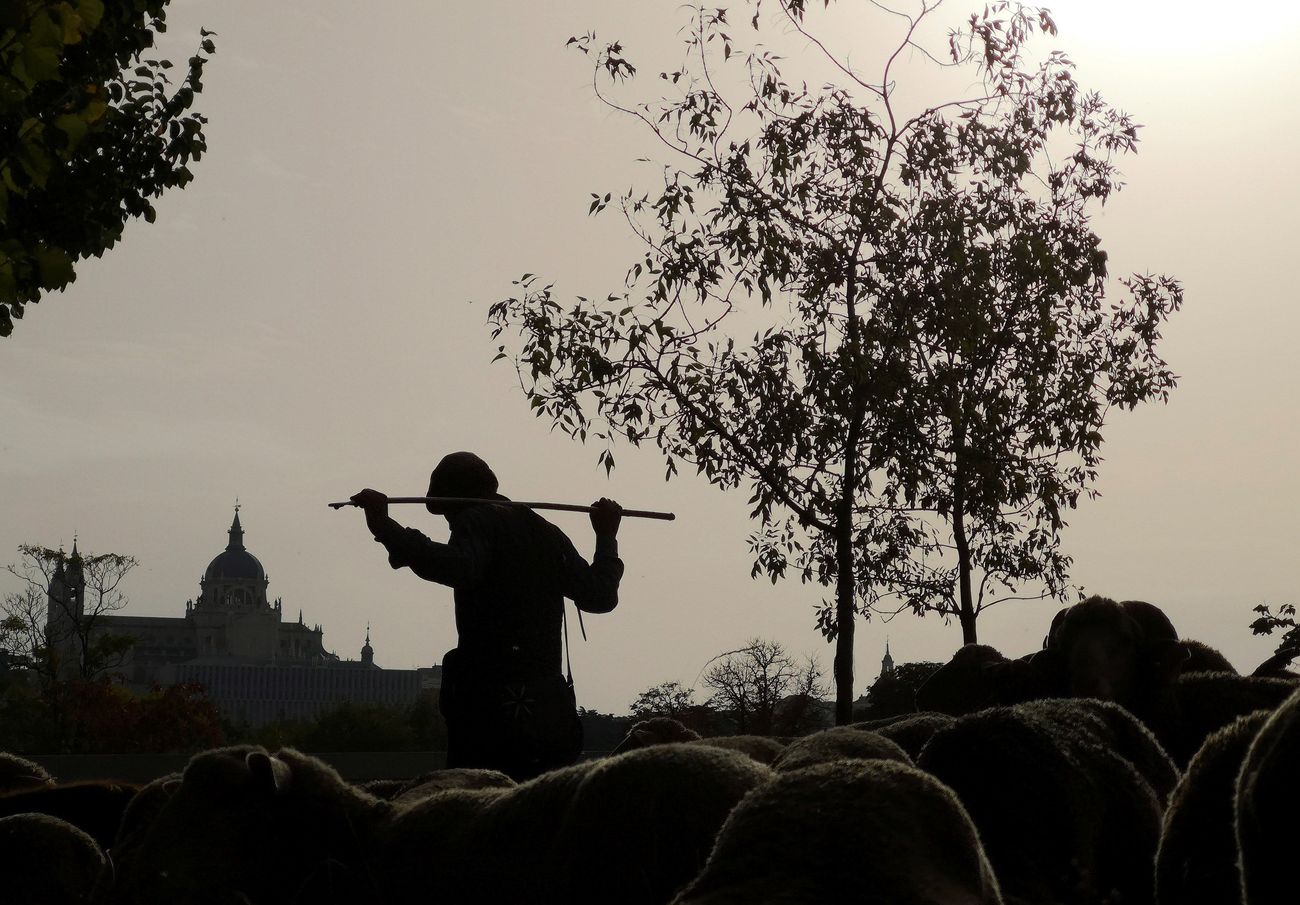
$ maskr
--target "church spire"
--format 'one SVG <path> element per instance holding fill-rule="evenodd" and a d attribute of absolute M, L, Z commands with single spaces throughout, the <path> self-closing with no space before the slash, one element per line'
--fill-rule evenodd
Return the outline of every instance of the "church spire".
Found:
<path fill-rule="evenodd" d="M 882 661 L 881 676 L 892 675 L 895 667 L 894 661 L 890 653 L 889 642 L 887 638 L 886 646 L 886 650 Z"/>
<path fill-rule="evenodd" d="M 367 624 L 365 643 L 361 651 L 361 663 L 368 665 L 373 665 L 373 650 L 370 639 L 370 631 L 369 622 Z"/>
<path fill-rule="evenodd" d="M 243 535 L 244 534 L 239 517 L 239 506 L 238 501 L 235 506 L 235 511 L 233 520 L 229 532 L 229 539 L 228 550 L 244 550 Z"/>
<path fill-rule="evenodd" d="M 78 538 L 74 532 L 74 543 L 70 556 L 68 557 L 65 575 L 67 583 L 71 588 L 76 595 L 78 586 L 84 585 L 83 561 L 78 549 Z"/>

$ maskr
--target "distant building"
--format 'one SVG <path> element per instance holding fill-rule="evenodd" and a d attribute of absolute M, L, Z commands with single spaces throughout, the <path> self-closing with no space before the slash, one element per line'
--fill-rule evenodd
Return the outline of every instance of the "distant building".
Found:
<path fill-rule="evenodd" d="M 201 579 L 199 599 L 187 601 L 184 617 L 99 615 L 90 634 L 128 636 L 135 641 L 117 671 L 128 688 L 143 694 L 153 687 L 192 682 L 203 685 L 210 699 L 227 717 L 256 726 L 283 719 L 307 719 L 343 701 L 405 707 L 414 702 L 422 690 L 441 686 L 441 667 L 413 670 L 385 670 L 376 665 L 368 631 L 358 660 L 343 660 L 324 648 L 322 626 L 304 624 L 301 609 L 296 622 L 283 622 L 281 599 L 267 599 L 268 578 L 260 561 L 245 548 L 237 505 L 226 548 L 211 561 Z M 75 543 L 72 555 L 58 565 L 50 585 L 49 620 L 52 638 L 64 638 L 60 662 L 66 664 L 65 673 L 75 674 L 77 652 L 62 621 L 85 618 L 84 581 Z"/>
<path fill-rule="evenodd" d="M 888 639 L 887 638 L 886 649 L 882 662 L 880 677 L 893 676 L 895 669 L 895 664 L 890 652 Z"/>

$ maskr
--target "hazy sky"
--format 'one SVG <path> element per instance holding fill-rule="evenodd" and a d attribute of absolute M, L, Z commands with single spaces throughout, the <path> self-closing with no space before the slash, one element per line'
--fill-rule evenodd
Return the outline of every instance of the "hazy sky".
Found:
<path fill-rule="evenodd" d="M 675 510 L 676 523 L 625 521 L 620 540 L 627 571 L 619 609 L 587 620 L 589 642 L 575 641 L 572 659 L 582 705 L 620 713 L 646 686 L 673 679 L 691 686 L 709 657 L 759 635 L 830 663 L 831 651 L 812 628 L 820 587 L 750 580 L 744 499 L 686 476 L 665 485 L 657 456 L 621 450 L 611 480 L 596 465 L 597 448 L 574 445 L 531 415 L 508 366 L 493 364 L 485 313 L 525 270 L 547 275 L 566 293 L 602 293 L 616 284 L 634 249 L 614 218 L 587 218 L 588 193 L 624 189 L 651 146 L 644 134 L 593 101 L 586 61 L 563 44 L 574 33 L 621 36 L 650 73 L 675 63 L 676 0 L 355 4 L 336 0 L 173 0 L 168 45 L 181 61 L 196 47 L 200 24 L 219 33 L 203 95 L 210 147 L 190 188 L 162 199 L 156 225 L 137 222 L 103 259 L 80 264 L 76 285 L 33 306 L 0 348 L 0 562 L 26 542 L 130 553 L 143 562 L 126 584 L 132 614 L 181 616 L 209 560 L 222 549 L 237 496 L 248 548 L 261 559 L 289 617 L 322 624 L 328 649 L 356 658 L 369 620 L 377 662 L 391 668 L 435 663 L 455 641 L 449 590 L 390 569 L 356 510 L 330 511 L 325 504 L 369 485 L 396 495 L 422 493 L 430 468 L 445 451 L 475 449 L 494 466 L 507 496 L 585 502 L 606 494 L 631 507 Z M 1300 500 L 1295 253 L 1300 186 L 1294 159 L 1300 139 L 1300 15 L 1290 3 L 1260 3 L 1236 12 L 1214 3 L 1072 0 L 1051 5 L 1081 80 L 1144 123 L 1139 154 L 1124 163 L 1128 186 L 1096 221 L 1115 272 L 1169 272 L 1184 281 L 1187 304 L 1166 329 L 1163 353 L 1182 379 L 1170 403 L 1116 416 L 1107 429 L 1099 499 L 1074 512 L 1065 540 L 1087 591 L 1162 604 L 1183 634 L 1219 646 L 1240 668 L 1252 668 L 1276 643 L 1249 635 L 1253 605 L 1295 602 L 1295 516 Z M 858 693 L 876 676 L 887 635 L 896 660 L 946 659 L 961 642 L 958 625 L 907 616 L 858 626 Z M 1008 603 L 981 617 L 981 638 L 1014 657 L 1039 645 L 1054 606 Z M 861 63 L 890 27 L 863 4 Z M 584 515 L 554 517 L 588 554 L 593 541 Z M 442 540 L 446 524 L 413 507 L 397 514 Z"/>

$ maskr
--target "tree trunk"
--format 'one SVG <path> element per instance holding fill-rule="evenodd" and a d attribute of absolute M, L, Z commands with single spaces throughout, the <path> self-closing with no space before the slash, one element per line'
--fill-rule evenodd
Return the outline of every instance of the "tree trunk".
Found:
<path fill-rule="evenodd" d="M 958 583 L 959 587 L 959 609 L 958 616 L 962 631 L 963 644 L 977 643 L 976 616 L 973 599 L 971 576 L 971 565 L 969 544 L 965 529 L 963 508 L 964 502 L 962 493 L 958 491 L 954 496 L 953 527 L 955 544 L 959 559 Z"/>
<path fill-rule="evenodd" d="M 852 544 L 853 506 L 857 467 L 856 452 L 858 426 L 856 419 L 851 426 L 848 447 L 849 452 L 845 459 L 844 478 L 835 525 L 836 559 L 836 651 L 834 661 L 834 677 L 836 689 L 836 725 L 846 725 L 852 721 L 853 687 L 854 674 L 853 665 L 855 626 L 855 567 Z"/>
<path fill-rule="evenodd" d="M 836 725 L 845 725 L 852 722 L 853 684 L 853 653 L 855 622 L 851 539 L 847 539 L 848 532 L 845 527 L 837 528 L 837 533 L 847 537 L 837 537 L 837 554 L 838 566 L 836 590 L 836 650 L 834 660 L 834 676 L 836 688 Z"/>
<path fill-rule="evenodd" d="M 977 643 L 976 619 L 971 578 L 971 554 L 964 521 L 965 499 L 963 460 L 964 430 L 955 430 L 957 451 L 955 457 L 952 522 L 954 541 L 958 556 L 959 622 L 961 626 L 964 644 Z"/>

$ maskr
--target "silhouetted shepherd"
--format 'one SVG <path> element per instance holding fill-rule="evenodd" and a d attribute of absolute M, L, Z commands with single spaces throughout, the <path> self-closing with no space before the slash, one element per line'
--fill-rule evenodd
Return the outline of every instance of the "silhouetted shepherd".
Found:
<path fill-rule="evenodd" d="M 590 565 L 561 531 L 532 510 L 499 505 L 498 481 L 488 464 L 471 452 L 457 452 L 444 457 L 431 474 L 428 496 L 482 500 L 482 504 L 426 504 L 429 512 L 446 516 L 451 530 L 448 543 L 439 543 L 389 517 L 386 495 L 367 488 L 351 498 L 364 509 L 371 534 L 386 547 L 392 568 L 408 567 L 423 579 L 453 587 L 459 644 L 444 657 L 440 702 L 448 727 L 448 766 L 498 769 L 519 781 L 575 761 L 582 750 L 582 730 L 577 716 L 571 676 L 561 673 L 564 598 L 572 599 L 580 610 L 600 614 L 614 609 L 623 568 L 615 542 L 622 511 L 616 502 L 600 499 L 589 516 L 596 535 L 595 554 Z"/>

